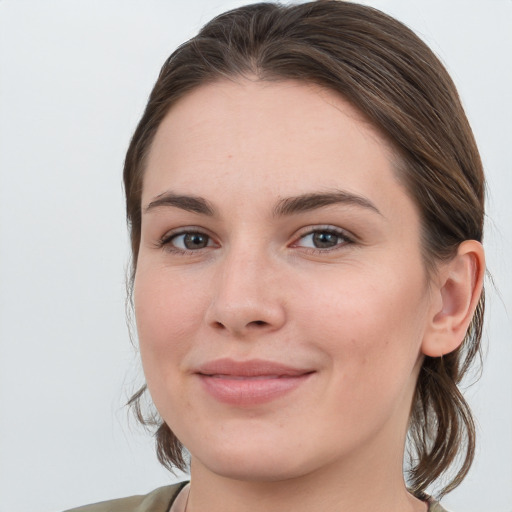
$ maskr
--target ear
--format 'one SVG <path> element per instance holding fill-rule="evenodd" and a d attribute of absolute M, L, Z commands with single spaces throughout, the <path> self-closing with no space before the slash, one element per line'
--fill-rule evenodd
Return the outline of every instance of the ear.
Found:
<path fill-rule="evenodd" d="M 485 260 L 483 246 L 475 240 L 468 240 L 461 243 L 458 248 L 457 253 L 450 261 L 440 264 L 436 280 L 432 285 L 432 308 L 422 345 L 422 354 L 432 357 L 439 357 L 457 349 L 463 341 L 481 295 L 485 270 Z"/>

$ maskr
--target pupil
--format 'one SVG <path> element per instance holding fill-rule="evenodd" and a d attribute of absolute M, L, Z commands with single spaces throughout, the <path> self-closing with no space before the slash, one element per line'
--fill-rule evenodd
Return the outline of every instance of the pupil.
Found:
<path fill-rule="evenodd" d="M 324 232 L 320 232 L 313 235 L 313 240 L 315 247 L 320 248 L 328 248 L 337 245 L 338 241 L 338 235 L 334 233 Z"/>
<path fill-rule="evenodd" d="M 184 238 L 184 244 L 187 249 L 198 249 L 206 247 L 208 243 L 208 237 L 202 234 L 198 233 L 193 233 L 191 234 L 187 234 Z"/>

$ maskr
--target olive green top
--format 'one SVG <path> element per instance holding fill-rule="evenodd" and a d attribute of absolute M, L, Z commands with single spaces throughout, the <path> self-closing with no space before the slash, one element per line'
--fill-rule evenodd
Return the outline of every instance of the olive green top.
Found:
<path fill-rule="evenodd" d="M 180 491 L 188 482 L 182 482 L 182 483 L 158 488 L 146 495 L 135 496 L 112 500 L 84 506 L 66 511 L 64 512 L 169 512 L 171 506 Z M 447 512 L 439 503 L 429 499 L 429 512 Z"/>
<path fill-rule="evenodd" d="M 106 501 L 75 508 L 64 512 L 168 512 L 179 492 L 188 482 L 183 482 L 178 484 L 161 487 L 154 490 L 146 495 L 140 495 Z"/>

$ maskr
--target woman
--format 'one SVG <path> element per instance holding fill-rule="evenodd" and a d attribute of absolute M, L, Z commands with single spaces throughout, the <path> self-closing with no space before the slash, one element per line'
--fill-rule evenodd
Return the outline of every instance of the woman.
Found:
<path fill-rule="evenodd" d="M 473 459 L 475 436 L 471 413 L 457 386 L 478 353 L 482 327 L 484 258 L 482 246 L 484 180 L 478 151 L 452 81 L 435 56 L 409 29 L 381 12 L 349 2 L 323 1 L 286 7 L 264 3 L 237 9 L 212 20 L 195 38 L 181 46 L 165 63 L 127 152 L 124 175 L 133 254 L 133 295 L 141 353 L 148 389 L 161 417 L 157 433 L 158 455 L 164 466 L 186 468 L 183 447 L 190 453 L 191 484 L 162 488 L 148 495 L 94 505 L 79 510 L 136 510 L 181 512 L 274 510 L 443 511 L 441 505 L 427 496 L 424 491 L 455 465 L 455 474 L 441 490 L 440 496 L 461 483 Z M 403 458 L 407 439 L 411 467 L 404 483 Z M 140 415 L 141 390 L 132 400 Z"/>

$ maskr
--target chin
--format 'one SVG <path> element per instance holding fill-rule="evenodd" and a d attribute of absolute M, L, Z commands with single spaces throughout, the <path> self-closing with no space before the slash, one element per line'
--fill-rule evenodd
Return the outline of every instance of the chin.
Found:
<path fill-rule="evenodd" d="M 216 460 L 214 461 L 201 461 L 201 464 L 206 467 L 209 471 L 224 478 L 241 481 L 252 482 L 276 482 L 298 478 L 309 472 L 293 464 L 288 465 L 281 461 L 276 465 L 274 460 L 254 460 L 247 459 L 242 461 L 230 458 L 229 461 Z M 192 469 L 194 466 L 194 458 L 192 458 Z"/>
<path fill-rule="evenodd" d="M 209 471 L 222 477 L 241 481 L 262 482 L 275 482 L 298 478 L 315 471 L 323 464 L 328 457 L 308 456 L 301 443 L 292 447 L 283 442 L 277 443 L 250 443 L 244 442 L 238 443 L 214 443 L 219 448 L 202 446 L 191 455 L 191 468 L 194 473 L 194 465 L 200 465 Z"/>

